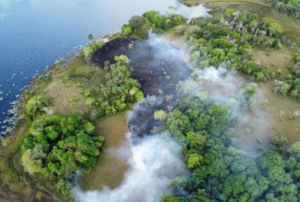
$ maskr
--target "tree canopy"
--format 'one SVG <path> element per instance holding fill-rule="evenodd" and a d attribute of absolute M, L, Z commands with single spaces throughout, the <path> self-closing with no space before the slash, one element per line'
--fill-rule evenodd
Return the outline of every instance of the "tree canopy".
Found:
<path fill-rule="evenodd" d="M 42 95 L 38 95 L 33 97 L 26 103 L 25 110 L 26 114 L 32 116 L 34 116 L 45 111 L 43 111 L 44 108 L 49 106 L 50 104 L 50 103 L 46 97 Z"/>
<path fill-rule="evenodd" d="M 56 115 L 46 116 L 44 118 L 35 120 L 32 125 L 28 133 L 21 144 L 22 156 L 21 160 L 25 170 L 31 174 L 40 173 L 47 177 L 57 181 L 63 180 L 57 183 L 69 183 L 68 181 L 76 171 L 81 169 L 86 170 L 90 170 L 95 164 L 104 140 L 104 136 L 94 136 L 93 132 L 95 128 L 90 122 L 76 117 L 70 117 L 62 118 Z M 65 192 L 68 190 L 64 189 L 60 190 Z"/>
<path fill-rule="evenodd" d="M 144 98 L 144 94 L 140 89 L 140 85 L 138 81 L 134 79 L 130 78 L 130 72 L 128 69 L 129 59 L 125 55 L 115 56 L 116 63 L 110 65 L 110 70 L 105 76 L 107 80 L 106 85 L 101 88 L 101 90 L 104 95 L 104 97 L 99 100 L 100 107 L 99 112 L 99 116 L 102 117 L 115 114 L 117 111 L 121 111 L 130 108 L 132 104 Z"/>

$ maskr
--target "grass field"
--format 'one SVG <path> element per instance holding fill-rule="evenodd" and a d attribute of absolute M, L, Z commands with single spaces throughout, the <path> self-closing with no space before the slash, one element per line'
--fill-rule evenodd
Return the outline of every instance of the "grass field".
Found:
<path fill-rule="evenodd" d="M 16 127 L 10 135 L 9 137 L 5 138 L 2 143 L 4 145 L 0 147 L 0 201 L 7 202 L 22 202 L 31 201 L 35 196 L 34 189 L 27 184 L 20 176 L 15 173 L 11 166 L 11 159 L 14 155 L 14 151 L 18 148 L 21 141 L 30 124 L 29 122 L 24 122 Z"/>
<path fill-rule="evenodd" d="M 131 148 L 131 144 L 126 139 L 126 133 L 128 132 L 127 121 L 127 112 L 121 112 L 114 116 L 109 117 L 104 120 L 98 121 L 96 130 L 97 134 L 105 136 L 105 144 L 101 154 L 94 168 L 87 174 L 83 176 L 80 182 L 80 186 L 85 190 L 101 190 L 104 185 L 112 189 L 117 187 L 122 182 L 124 174 L 128 169 L 127 161 L 130 156 Z"/>
<path fill-rule="evenodd" d="M 290 144 L 300 140 L 299 125 L 300 127 L 300 118 L 292 119 L 290 115 L 294 113 L 296 111 L 300 111 L 300 100 L 299 98 L 295 99 L 289 97 L 285 97 L 279 94 L 275 94 L 273 93 L 273 89 L 274 85 L 273 82 L 268 82 L 270 83 L 266 83 L 261 86 L 264 91 L 265 95 L 265 98 L 271 103 L 266 107 L 266 112 L 270 114 L 275 122 L 275 124 L 273 128 L 272 128 L 274 132 L 281 133 L 287 136 L 288 140 Z M 280 116 L 281 111 L 286 113 L 284 115 Z"/>
<path fill-rule="evenodd" d="M 253 62 L 257 64 L 257 65 L 268 66 L 271 70 L 276 71 L 277 69 L 281 69 L 283 75 L 288 75 L 291 73 L 287 67 L 292 61 L 293 57 L 293 53 L 286 47 L 283 47 L 283 48 L 276 50 L 271 50 L 273 51 L 267 50 L 256 50 L 254 53 L 253 58 Z"/>

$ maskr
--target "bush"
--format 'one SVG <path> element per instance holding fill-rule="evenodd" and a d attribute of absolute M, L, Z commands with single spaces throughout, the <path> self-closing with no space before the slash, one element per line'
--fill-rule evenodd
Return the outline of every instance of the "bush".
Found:
<path fill-rule="evenodd" d="M 148 23 L 145 17 L 137 16 L 133 16 L 129 21 L 129 25 L 133 32 L 135 34 L 139 37 L 143 39 L 147 39 L 148 37 L 148 32 L 151 27 L 150 23 Z"/>
<path fill-rule="evenodd" d="M 45 96 L 41 95 L 38 95 L 33 97 L 26 103 L 25 110 L 26 114 L 32 116 L 34 116 L 38 114 L 43 112 L 44 107 L 46 107 L 50 105 L 49 101 L 48 100 Z"/>
<path fill-rule="evenodd" d="M 24 139 L 21 144 L 22 157 L 21 160 L 26 171 L 32 174 L 36 173 L 40 173 L 47 177 L 55 176 L 58 182 L 56 187 L 64 194 L 68 194 L 70 190 L 70 183 L 66 180 L 73 176 L 76 171 L 81 169 L 86 170 L 90 170 L 95 164 L 100 153 L 100 149 L 104 141 L 103 136 L 95 137 L 93 134 L 95 127 L 88 121 L 73 117 L 62 118 L 56 115 L 33 121 L 29 132 Z"/>
<path fill-rule="evenodd" d="M 234 9 L 227 9 L 225 12 L 225 17 L 230 18 L 232 14 L 236 12 L 238 10 Z"/>

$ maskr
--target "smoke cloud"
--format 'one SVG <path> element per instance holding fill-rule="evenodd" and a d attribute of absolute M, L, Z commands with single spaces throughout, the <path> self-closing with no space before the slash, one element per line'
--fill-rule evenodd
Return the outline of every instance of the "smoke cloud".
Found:
<path fill-rule="evenodd" d="M 161 122 L 153 119 L 153 111 L 162 109 L 166 111 L 171 111 L 176 105 L 176 99 L 180 99 L 180 95 L 175 90 L 178 83 L 190 93 L 196 93 L 207 91 L 210 98 L 224 104 L 228 103 L 231 98 L 235 98 L 236 94 L 240 89 L 242 83 L 248 83 L 242 76 L 234 75 L 226 70 L 226 67 L 222 66 L 215 68 L 212 67 L 201 70 L 192 68 L 187 66 L 188 62 L 184 63 L 178 58 L 185 58 L 188 53 L 176 47 L 185 46 L 182 41 L 172 41 L 164 35 L 160 36 L 150 33 L 150 38 L 146 45 L 137 42 L 135 45 L 135 52 L 128 54 L 135 68 L 133 76 L 149 88 L 144 87 L 146 98 L 134 106 L 128 116 L 128 126 L 132 134 L 127 134 L 127 141 L 133 142 L 131 149 L 132 154 L 128 160 L 130 168 L 126 173 L 120 186 L 114 189 L 105 187 L 100 191 L 82 191 L 79 186 L 73 189 L 73 193 L 77 201 L 82 202 L 156 202 L 160 201 L 162 195 L 169 192 L 168 187 L 169 181 L 177 176 L 183 175 L 188 173 L 180 151 L 180 146 L 170 139 L 166 141 L 163 137 L 168 137 L 168 134 L 158 135 L 152 135 L 155 133 L 160 132 Z M 255 133 L 251 134 L 251 137 L 245 132 L 245 121 L 241 121 L 236 125 L 231 128 L 233 135 L 233 143 L 238 149 L 242 149 L 250 152 L 254 150 L 256 142 L 256 138 L 267 137 L 266 134 L 271 124 L 269 115 L 255 108 L 255 114 L 235 109 L 238 117 L 243 120 L 248 116 L 246 122 L 255 125 Z M 185 80 L 193 71 L 203 84 L 201 85 L 191 79 Z M 264 98 L 264 92 L 258 88 L 257 90 L 258 100 L 260 103 Z M 120 148 L 113 151 L 119 157 L 125 152 Z M 144 52 L 146 46 L 148 52 Z M 254 118 L 260 115 L 260 119 Z M 177 75 L 182 77 L 177 79 Z"/>
<path fill-rule="evenodd" d="M 255 154 L 261 145 L 256 142 L 261 141 L 267 148 L 273 135 L 270 131 L 274 125 L 274 121 L 271 115 L 267 112 L 262 110 L 261 107 L 266 98 L 264 90 L 258 85 L 256 88 L 256 96 L 255 94 L 256 103 L 253 108 L 253 112 L 240 108 L 241 103 L 236 94 L 240 91 L 242 84 L 250 83 L 245 78 L 238 74 L 234 75 L 223 66 L 222 65 L 217 68 L 211 67 L 201 70 L 194 70 L 198 77 L 203 83 L 203 87 L 208 93 L 210 98 L 222 104 L 227 104 L 232 111 L 231 115 L 232 119 L 236 119 L 239 121 L 229 128 L 232 134 L 232 144 L 238 149 L 244 150 L 250 154 Z"/>
<path fill-rule="evenodd" d="M 175 154 L 179 152 L 174 152 L 174 146 L 176 143 L 172 141 L 167 142 L 158 136 L 143 138 L 143 139 L 139 144 L 132 147 L 132 155 L 128 162 L 130 166 L 130 170 L 126 173 L 122 184 L 117 188 L 113 190 L 106 187 L 101 191 L 82 191 L 78 186 L 72 191 L 77 201 L 82 202 L 153 202 L 160 201 L 161 196 L 166 193 L 168 193 L 168 188 L 169 180 L 179 175 L 187 173 L 186 167 L 180 156 Z M 116 150 L 116 153 L 122 153 L 122 150 Z"/>

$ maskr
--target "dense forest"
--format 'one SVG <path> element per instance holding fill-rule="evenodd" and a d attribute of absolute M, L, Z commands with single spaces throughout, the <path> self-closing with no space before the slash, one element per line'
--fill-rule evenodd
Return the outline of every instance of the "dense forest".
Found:
<path fill-rule="evenodd" d="M 266 150 L 261 146 L 260 152 L 254 157 L 234 148 L 231 143 L 231 136 L 228 129 L 236 120 L 232 118 L 232 113 L 236 107 L 232 108 L 229 103 L 218 104 L 203 94 L 179 92 L 181 98 L 177 102 L 177 107 L 168 113 L 160 109 L 154 113 L 154 119 L 163 121 L 165 130 L 169 132 L 176 141 L 183 145 L 183 152 L 186 158 L 187 166 L 192 171 L 191 175 L 178 177 L 169 182 L 172 195 L 167 195 L 161 200 L 165 202 L 178 201 L 254 201 L 298 201 L 300 190 L 298 182 L 300 165 L 299 144 L 295 144 L 286 149 L 286 140 L 280 135 L 274 136 L 272 140 L 272 147 Z M 271 18 L 264 18 L 260 19 L 258 15 L 234 9 L 228 9 L 222 18 L 204 18 L 192 19 L 188 28 L 184 23 L 174 28 L 176 33 L 189 41 L 191 61 L 194 68 L 199 69 L 210 67 L 221 67 L 235 75 L 239 72 L 245 75 L 249 81 L 263 82 L 276 79 L 285 80 L 274 86 L 274 91 L 294 97 L 299 97 L 298 73 L 297 71 L 299 59 L 297 54 L 290 68 L 294 76 L 282 77 L 281 70 L 273 71 L 267 67 L 254 64 L 250 59 L 256 48 L 275 49 L 280 49 L 285 42 L 279 36 L 284 31 L 281 25 Z M 145 23 L 138 24 L 132 20 L 126 26 L 132 28 L 136 25 L 134 34 L 139 35 L 144 28 L 143 34 L 151 28 L 155 33 L 157 29 L 167 30 L 164 24 L 166 17 L 152 10 L 141 17 L 133 17 Z M 243 86 L 237 96 L 239 107 L 250 110 L 255 102 L 255 83 L 248 83 Z M 192 74 L 193 80 L 199 84 L 196 76 Z M 127 35 L 124 29 L 122 34 Z"/>
<path fill-rule="evenodd" d="M 126 36 L 130 35 L 143 39 L 148 39 L 148 35 L 150 29 L 151 30 L 155 33 L 160 34 L 164 33 L 171 28 L 176 26 L 187 21 L 187 19 L 181 16 L 176 14 L 162 15 L 158 12 L 154 11 L 151 11 L 144 13 L 143 16 L 134 16 L 129 20 L 129 24 L 124 24 L 122 27 L 122 36 Z"/>
<path fill-rule="evenodd" d="M 42 173 L 47 178 L 49 178 L 58 182 L 56 186 L 58 190 L 65 194 L 70 194 L 72 184 L 70 180 L 74 175 L 77 170 L 89 170 L 95 165 L 97 158 L 96 158 L 100 153 L 99 149 L 100 149 L 104 141 L 103 136 L 92 136 L 95 128 L 92 123 L 75 117 L 62 118 L 56 115 L 52 115 L 34 121 L 29 132 L 24 139 L 21 145 L 22 155 L 21 161 L 26 171 L 31 174 L 38 173 Z"/>
<path fill-rule="evenodd" d="M 279 13 L 287 15 L 299 20 L 300 18 L 300 1 L 298 0 L 265 0 L 265 2 L 270 4 L 273 8 L 279 12 Z"/>
<path fill-rule="evenodd" d="M 266 150 L 262 148 L 260 153 L 254 158 L 250 156 L 245 152 L 237 150 L 231 146 L 231 140 L 228 128 L 230 121 L 230 109 L 225 105 L 216 105 L 213 101 L 200 99 L 196 96 L 191 95 L 187 95 L 185 99 L 178 102 L 178 107 L 166 116 L 165 123 L 165 128 L 173 135 L 174 139 L 185 145 L 183 149 L 187 162 L 188 168 L 192 170 L 191 176 L 187 176 L 177 177 L 169 183 L 173 196 L 166 196 L 161 200 L 166 202 L 177 201 L 266 201 L 297 201 L 299 197 L 298 174 L 300 166 L 299 157 L 299 144 L 295 144 L 286 151 L 284 147 L 285 140 L 278 136 L 273 137 L 273 146 L 271 150 Z"/>

